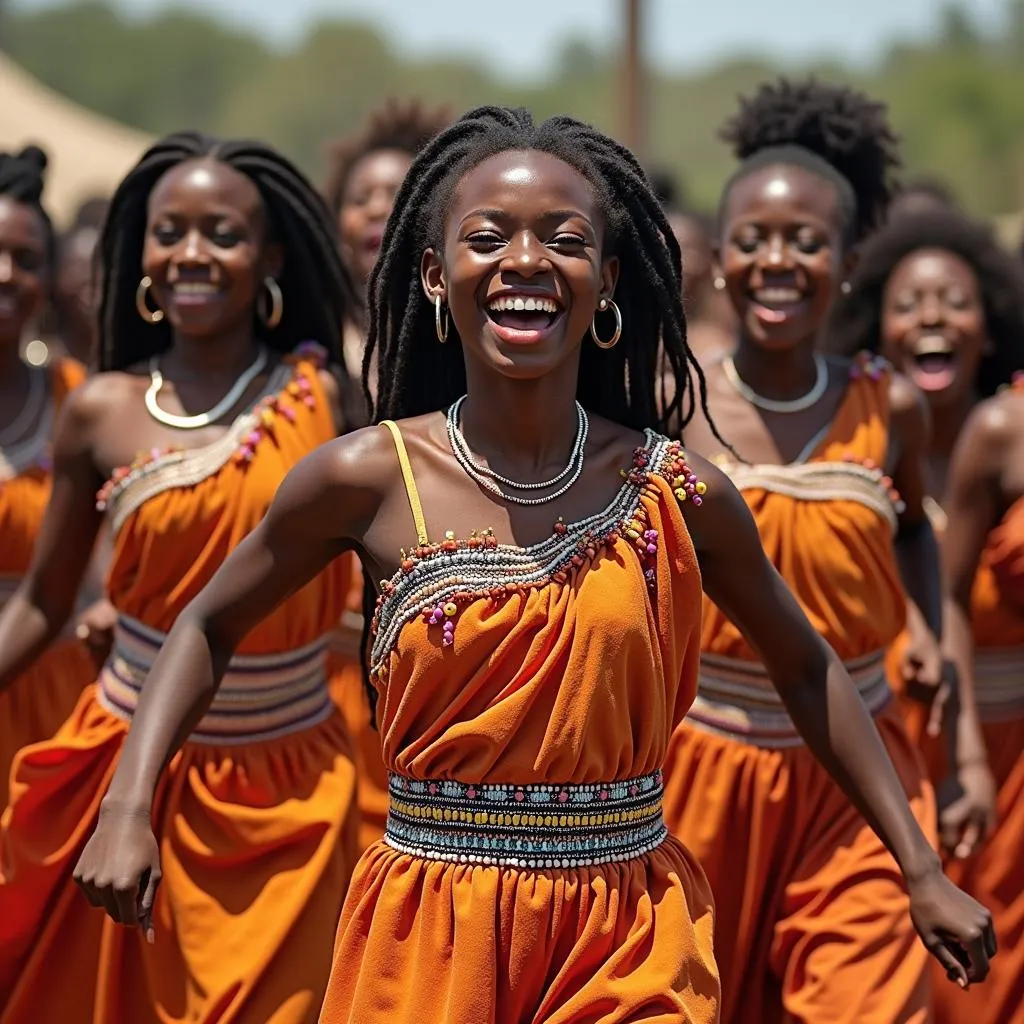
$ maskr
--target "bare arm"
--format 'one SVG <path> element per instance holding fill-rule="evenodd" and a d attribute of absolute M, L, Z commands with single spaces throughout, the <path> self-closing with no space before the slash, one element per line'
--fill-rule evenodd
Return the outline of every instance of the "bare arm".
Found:
<path fill-rule="evenodd" d="M 103 481 L 91 455 L 96 424 L 102 411 L 103 382 L 90 381 L 69 396 L 62 411 L 54 442 L 53 489 L 26 578 L 0 614 L 0 692 L 11 684 L 58 636 L 74 612 L 77 594 L 91 559 L 102 516 L 96 508 L 96 493 Z"/>
<path fill-rule="evenodd" d="M 914 818 L 897 775 L 859 693 L 836 655 L 815 631 L 785 583 L 765 557 L 753 518 L 742 498 L 729 480 L 709 463 L 690 455 L 696 473 L 709 483 L 710 498 L 699 511 L 687 508 L 687 521 L 696 547 L 706 594 L 731 618 L 760 656 L 804 741 L 891 851 L 908 882 L 916 925 L 930 951 L 964 984 L 985 977 L 988 957 L 994 950 L 990 919 L 984 909 L 945 880 L 938 858 Z M 948 947 L 949 936 L 969 947 L 971 965 L 965 973 Z"/>

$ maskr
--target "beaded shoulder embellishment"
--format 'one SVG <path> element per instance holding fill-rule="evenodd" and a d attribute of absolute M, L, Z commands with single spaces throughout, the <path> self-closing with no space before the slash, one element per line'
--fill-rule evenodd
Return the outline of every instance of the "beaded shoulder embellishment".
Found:
<path fill-rule="evenodd" d="M 677 501 L 701 505 L 707 489 L 687 464 L 680 444 L 647 430 L 645 444 L 636 449 L 630 468 L 622 471 L 623 485 L 606 510 L 573 524 L 556 520 L 551 537 L 529 547 L 500 544 L 490 528 L 460 540 L 450 530 L 441 543 L 418 545 L 401 553 L 400 570 L 389 580 L 381 581 L 372 630 L 371 666 L 375 679 L 382 674 L 386 653 L 392 649 L 403 626 L 419 616 L 429 628 L 437 628 L 441 647 L 454 648 L 457 619 L 462 606 L 482 599 L 497 604 L 513 596 L 554 583 L 566 584 L 574 573 L 597 558 L 600 551 L 624 538 L 637 550 L 648 587 L 655 587 L 659 537 L 640 498 L 657 475 L 669 482 Z"/>
<path fill-rule="evenodd" d="M 230 461 L 243 468 L 253 461 L 258 445 L 273 437 L 279 418 L 290 424 L 296 422 L 298 407 L 315 408 L 315 401 L 312 384 L 302 364 L 312 362 L 318 368 L 325 364 L 326 356 L 321 346 L 311 342 L 300 346 L 277 366 L 268 378 L 264 393 L 249 410 L 237 417 L 225 434 L 208 446 L 188 450 L 175 446 L 152 449 L 139 455 L 130 465 L 118 467 L 96 495 L 96 508 L 111 513 L 111 528 L 116 532 L 128 517 L 149 499 L 171 488 L 193 486 L 215 474 Z"/>

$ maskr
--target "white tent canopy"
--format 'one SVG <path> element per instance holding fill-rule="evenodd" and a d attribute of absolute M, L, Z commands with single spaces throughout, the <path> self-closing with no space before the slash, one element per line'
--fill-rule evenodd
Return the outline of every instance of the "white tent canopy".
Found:
<path fill-rule="evenodd" d="M 68 224 L 83 199 L 110 194 L 152 140 L 145 133 L 126 127 L 82 107 L 40 83 L 0 52 L 0 150 L 11 152 L 34 143 L 46 151 L 49 159 L 44 202 L 53 219 L 60 225 Z"/>

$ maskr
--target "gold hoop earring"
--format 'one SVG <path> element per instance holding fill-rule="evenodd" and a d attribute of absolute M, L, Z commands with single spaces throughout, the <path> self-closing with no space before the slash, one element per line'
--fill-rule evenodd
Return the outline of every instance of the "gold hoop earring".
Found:
<path fill-rule="evenodd" d="M 273 330 L 280 324 L 283 314 L 283 295 L 279 286 L 273 277 L 267 276 L 262 284 L 270 296 L 271 308 L 269 315 L 266 311 L 266 305 L 261 294 L 257 302 L 257 311 L 267 330 Z"/>
<path fill-rule="evenodd" d="M 151 278 L 147 275 L 142 277 L 137 288 L 135 297 L 137 310 L 141 318 L 149 324 L 156 324 L 161 322 L 166 314 L 160 309 L 150 310 L 147 303 L 147 294 L 153 283 Z"/>
<path fill-rule="evenodd" d="M 590 326 L 590 335 L 597 346 L 602 349 L 608 350 L 614 347 L 620 339 L 623 325 L 621 313 L 616 303 L 612 299 L 602 298 L 598 305 L 598 311 L 603 312 L 611 308 L 616 322 L 615 330 L 610 340 L 604 341 L 598 336 L 595 323 L 596 315 Z"/>
<path fill-rule="evenodd" d="M 435 296 L 434 304 L 435 306 L 435 325 L 436 333 L 439 343 L 444 344 L 447 340 L 450 324 L 450 317 L 446 314 L 442 326 L 442 300 L 439 294 Z"/>

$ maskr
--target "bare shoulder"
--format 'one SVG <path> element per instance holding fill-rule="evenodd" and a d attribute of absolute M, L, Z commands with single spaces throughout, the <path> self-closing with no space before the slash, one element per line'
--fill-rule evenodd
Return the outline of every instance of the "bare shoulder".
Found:
<path fill-rule="evenodd" d="M 756 531 L 749 509 L 741 494 L 727 474 L 711 461 L 689 449 L 685 449 L 685 459 L 692 472 L 706 487 L 699 506 L 689 499 L 682 503 L 684 517 L 698 556 L 714 555 L 727 549 L 733 539 L 741 542 L 750 530 Z"/>
<path fill-rule="evenodd" d="M 117 372 L 102 372 L 87 378 L 81 385 L 70 392 L 61 407 L 61 427 L 58 437 L 58 445 L 61 437 L 81 448 L 90 444 L 97 430 L 111 418 L 116 417 L 121 410 L 137 402 L 140 388 L 139 378 L 129 373 Z"/>
<path fill-rule="evenodd" d="M 1002 447 L 1018 438 L 1024 428 L 1024 391 L 1007 390 L 981 402 L 976 406 L 964 427 L 961 437 L 967 441 L 994 445 Z"/>

